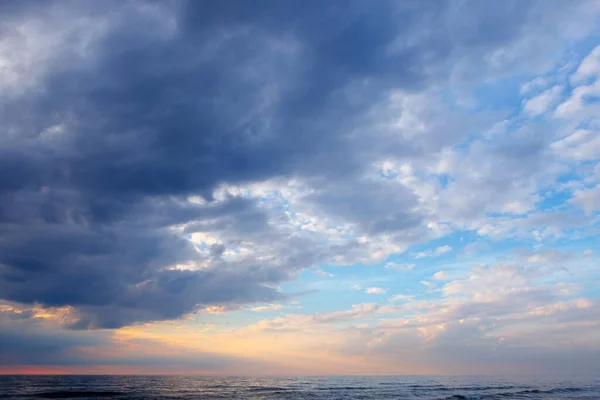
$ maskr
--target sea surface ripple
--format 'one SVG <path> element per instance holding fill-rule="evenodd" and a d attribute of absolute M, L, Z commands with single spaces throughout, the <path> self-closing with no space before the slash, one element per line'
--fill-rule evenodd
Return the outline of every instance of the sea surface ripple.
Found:
<path fill-rule="evenodd" d="M 286 399 L 292 400 L 307 399 L 323 400 L 346 399 L 418 399 L 422 400 L 529 399 L 600 399 L 600 380 L 570 380 L 497 378 L 479 377 L 417 377 L 411 376 L 391 377 L 223 377 L 181 376 L 84 376 L 80 375 L 66 376 L 0 376 L 0 399 L 145 399 L 154 400 L 165 399 L 242 399 L 257 400 Z"/>

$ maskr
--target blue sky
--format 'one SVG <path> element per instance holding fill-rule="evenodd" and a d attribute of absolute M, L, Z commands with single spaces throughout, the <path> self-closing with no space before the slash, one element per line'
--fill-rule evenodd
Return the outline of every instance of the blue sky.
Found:
<path fill-rule="evenodd" d="M 0 95 L 2 99 L 0 136 L 0 344 L 0 372 L 87 373 L 320 374 L 586 374 L 600 367 L 599 231 L 600 225 L 600 34 L 598 1 L 458 1 L 436 2 L 352 1 L 345 3 L 257 1 L 259 2 L 162 1 L 50 2 L 9 1 L 0 6 Z"/>

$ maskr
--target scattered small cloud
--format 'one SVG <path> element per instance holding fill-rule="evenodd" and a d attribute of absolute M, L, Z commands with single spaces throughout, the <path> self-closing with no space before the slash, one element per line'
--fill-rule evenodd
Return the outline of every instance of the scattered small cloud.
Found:
<path fill-rule="evenodd" d="M 581 83 L 587 79 L 600 75 L 600 46 L 595 47 L 587 57 L 586 56 L 575 72 L 571 77 L 571 83 L 576 85 Z"/>
<path fill-rule="evenodd" d="M 280 311 L 283 309 L 283 305 L 279 304 L 270 304 L 272 305 L 259 306 L 250 308 L 251 311 L 258 312 L 278 311 Z"/>
<path fill-rule="evenodd" d="M 553 104 L 557 102 L 562 92 L 562 87 L 557 85 L 545 91 L 540 94 L 529 99 L 523 102 L 523 106 L 524 112 L 531 116 L 537 116 L 546 112 Z"/>
<path fill-rule="evenodd" d="M 471 243 L 464 247 L 463 251 L 462 251 L 464 255 L 471 256 L 476 254 L 477 253 L 487 251 L 491 249 L 491 247 L 488 243 L 481 241 L 478 241 Z"/>
<path fill-rule="evenodd" d="M 226 305 L 228 306 L 222 305 L 218 306 L 209 306 L 201 310 L 209 314 L 218 314 L 216 315 L 223 314 L 229 312 L 241 310 L 239 306 Z"/>
<path fill-rule="evenodd" d="M 533 91 L 536 90 L 546 87 L 547 83 L 547 80 L 541 77 L 537 77 L 531 81 L 529 81 L 523 84 L 520 89 L 520 93 L 523 94 L 528 94 Z"/>
<path fill-rule="evenodd" d="M 585 211 L 587 215 L 591 215 L 593 211 L 600 209 L 600 184 L 592 188 L 586 189 L 576 190 L 573 195 L 571 202 L 581 208 Z"/>
<path fill-rule="evenodd" d="M 421 280 L 420 283 L 430 289 L 436 286 L 435 283 L 430 282 L 425 280 Z"/>
<path fill-rule="evenodd" d="M 452 251 L 452 247 L 448 245 L 444 245 L 442 246 L 436 247 L 433 251 L 431 250 L 424 251 L 416 253 L 415 258 L 418 259 L 429 257 L 438 256 Z"/>
<path fill-rule="evenodd" d="M 435 254 L 440 255 L 440 254 L 444 254 L 452 251 L 452 247 L 448 245 L 444 245 L 444 246 L 437 247 L 435 250 Z"/>
<path fill-rule="evenodd" d="M 546 257 L 544 255 L 540 254 L 535 254 L 528 257 L 527 258 L 527 262 L 532 263 L 547 263 L 548 261 Z"/>
<path fill-rule="evenodd" d="M 448 275 L 446 272 L 442 271 L 439 271 L 434 274 L 433 273 L 432 279 L 437 280 L 446 280 L 448 279 Z"/>
<path fill-rule="evenodd" d="M 321 269 L 322 268 L 315 267 L 313 270 L 315 274 L 322 276 L 329 277 L 333 277 L 336 275 L 327 272 Z"/>
<path fill-rule="evenodd" d="M 385 263 L 385 268 L 400 271 L 408 271 L 413 269 L 417 265 L 413 264 L 402 264 L 390 262 L 386 264 Z"/>
<path fill-rule="evenodd" d="M 386 289 L 378 287 L 369 287 L 371 288 L 367 288 L 365 292 L 368 294 L 384 294 L 388 291 Z"/>
<path fill-rule="evenodd" d="M 0 99 L 3 125 L 0 159 L 0 238 L 0 278 L 0 342 L 13 354 L 32 364 L 61 361 L 56 342 L 75 340 L 64 350 L 93 346 L 82 338 L 103 336 L 102 359 L 83 362 L 123 362 L 121 348 L 103 338 L 128 334 L 138 340 L 160 333 L 157 349 L 176 340 L 239 355 L 253 365 L 270 356 L 278 373 L 284 364 L 306 371 L 308 353 L 324 372 L 402 372 L 399 368 L 460 372 L 475 364 L 476 372 L 545 366 L 598 370 L 578 357 L 595 355 L 600 348 L 597 332 L 598 299 L 572 298 L 595 294 L 597 250 L 592 251 L 600 215 L 600 46 L 591 50 L 600 11 L 589 2 L 538 2 L 450 3 L 414 2 L 409 8 L 398 2 L 356 2 L 341 19 L 336 4 L 308 2 L 302 13 L 276 1 L 272 7 L 205 7 L 187 1 L 184 13 L 177 2 L 131 3 L 120 9 L 89 2 L 16 2 L 2 18 Z M 443 265 L 465 251 L 469 262 Z M 307 293 L 302 314 L 293 293 Z M 239 369 L 218 366 L 219 371 L 246 372 L 244 360 Z M 506 340 L 505 352 L 485 353 Z M 519 254 L 508 250 L 516 242 L 525 247 Z M 353 304 L 364 298 L 387 304 Z M 218 326 L 237 325 L 223 336 Z M 22 342 L 34 329 L 44 334 Z M 506 81 L 518 104 L 507 95 Z"/>
<path fill-rule="evenodd" d="M 414 297 L 414 296 L 398 294 L 393 296 L 388 299 L 389 303 L 390 302 L 411 301 Z"/>

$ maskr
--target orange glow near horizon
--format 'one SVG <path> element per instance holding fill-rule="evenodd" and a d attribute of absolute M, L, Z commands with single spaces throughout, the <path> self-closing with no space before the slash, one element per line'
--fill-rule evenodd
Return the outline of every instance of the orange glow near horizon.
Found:
<path fill-rule="evenodd" d="M 77 366 L 60 366 L 56 365 L 42 366 L 32 366 L 28 365 L 22 366 L 17 365 L 15 366 L 0 366 L 0 375 L 228 375 L 226 371 L 204 370 L 195 369 L 191 370 L 175 368 L 158 368 L 150 366 L 141 367 L 137 366 L 109 365 Z"/>

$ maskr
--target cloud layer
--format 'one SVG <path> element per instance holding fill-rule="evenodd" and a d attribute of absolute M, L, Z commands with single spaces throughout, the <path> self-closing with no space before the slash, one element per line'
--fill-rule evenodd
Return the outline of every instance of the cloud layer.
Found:
<path fill-rule="evenodd" d="M 546 326 L 545 316 L 559 311 L 586 325 L 595 323 L 588 312 L 597 308 L 597 295 L 583 282 L 598 279 L 594 252 L 579 258 L 597 232 L 600 206 L 598 104 L 600 75 L 599 48 L 590 45 L 598 35 L 598 1 L 410 2 L 259 2 L 164 1 L 50 2 L 7 1 L 0 6 L 0 119 L 0 297 L 5 303 L 3 324 L 12 327 L 38 320 L 43 313 L 63 316 L 46 321 L 76 348 L 102 335 L 71 330 L 116 329 L 211 315 L 212 311 L 287 314 L 250 323 L 249 331 L 294 331 L 297 325 L 352 323 L 350 340 L 327 344 L 341 354 L 372 355 L 379 362 L 412 342 L 429 352 L 428 340 L 438 343 L 435 357 L 455 357 L 450 344 L 497 349 L 522 320 Z M 349 293 L 324 299 L 298 316 L 285 307 L 343 286 Z M 13 347 L 24 351 L 10 356 L 29 364 L 29 349 L 12 334 Z M 569 327 L 549 335 L 558 342 L 577 333 Z M 555 275 L 557 256 L 574 277 Z M 523 330 L 519 346 L 534 343 L 532 330 Z M 360 320 L 397 312 L 397 321 Z M 64 345 L 44 339 L 55 350 Z M 515 253 L 528 255 L 505 263 Z M 519 357 L 512 347 L 506 359 Z"/>

